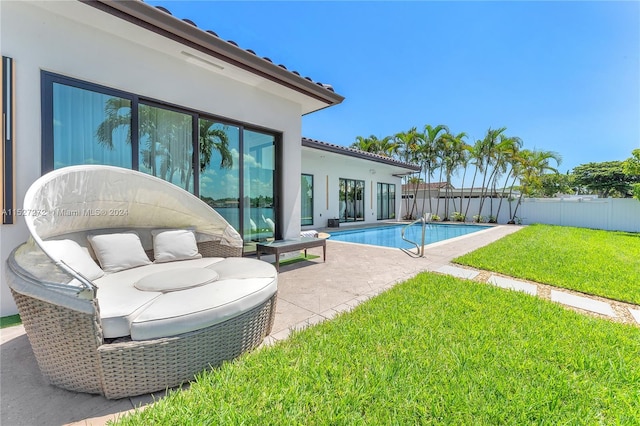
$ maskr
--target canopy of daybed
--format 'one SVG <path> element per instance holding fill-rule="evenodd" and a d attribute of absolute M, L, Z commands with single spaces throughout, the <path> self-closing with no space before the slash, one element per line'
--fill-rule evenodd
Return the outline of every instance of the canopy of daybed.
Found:
<path fill-rule="evenodd" d="M 188 228 L 210 236 L 222 244 L 234 247 L 242 247 L 242 238 L 234 228 L 218 213 L 200 199 L 175 185 L 150 175 L 128 169 L 110 166 L 84 165 L 61 168 L 46 174 L 33 183 L 27 192 L 24 202 L 24 213 L 27 226 L 36 241 L 70 233 L 95 229 L 140 228 Z"/>

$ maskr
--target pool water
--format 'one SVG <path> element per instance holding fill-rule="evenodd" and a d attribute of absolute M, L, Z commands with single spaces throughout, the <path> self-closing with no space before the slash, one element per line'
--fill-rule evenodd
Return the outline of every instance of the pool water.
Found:
<path fill-rule="evenodd" d="M 405 225 L 389 225 L 383 226 L 350 230 L 332 231 L 331 233 L 330 240 L 388 247 L 410 249 L 416 247 L 400 238 L 402 230 Z M 434 224 L 428 224 L 425 234 L 425 245 L 480 231 L 489 228 L 488 226 L 472 225 Z M 405 238 L 415 242 L 420 245 L 422 238 L 422 224 L 415 224 L 407 228 L 405 232 Z"/>

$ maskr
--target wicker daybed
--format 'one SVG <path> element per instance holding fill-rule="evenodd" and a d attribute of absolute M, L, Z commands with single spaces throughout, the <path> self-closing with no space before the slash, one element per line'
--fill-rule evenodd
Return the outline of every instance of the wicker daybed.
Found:
<path fill-rule="evenodd" d="M 242 258 L 242 238 L 220 215 L 199 199 L 174 185 L 143 173 L 110 166 L 75 166 L 56 170 L 38 179 L 26 193 L 23 213 L 31 235 L 28 241 L 13 251 L 9 258 L 6 276 L 40 369 L 51 384 L 74 391 L 100 394 L 112 399 L 144 394 L 177 386 L 193 378 L 196 373 L 218 365 L 258 346 L 270 331 L 275 313 L 277 274 L 273 266 L 259 260 Z"/>

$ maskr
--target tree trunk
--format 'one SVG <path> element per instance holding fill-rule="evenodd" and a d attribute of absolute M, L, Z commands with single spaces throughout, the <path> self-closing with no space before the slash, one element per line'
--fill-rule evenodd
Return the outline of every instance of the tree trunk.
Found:
<path fill-rule="evenodd" d="M 466 220 L 470 206 L 472 191 L 474 186 L 477 175 L 478 169 L 477 164 L 475 167 L 474 175 L 472 181 L 472 185 L 471 187 L 467 205 L 464 215 Z"/>
<path fill-rule="evenodd" d="M 496 215 L 496 222 L 498 218 L 501 208 L 503 197 L 502 197 L 506 189 L 509 177 L 512 174 L 513 170 L 513 166 L 512 166 L 507 175 L 501 194 L 497 212 Z"/>

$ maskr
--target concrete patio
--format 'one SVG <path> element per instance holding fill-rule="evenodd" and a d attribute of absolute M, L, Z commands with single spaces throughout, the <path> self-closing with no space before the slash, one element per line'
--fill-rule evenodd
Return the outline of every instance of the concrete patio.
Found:
<path fill-rule="evenodd" d="M 338 313 L 348 311 L 358 304 L 423 271 L 433 271 L 455 275 L 461 272 L 450 265 L 451 259 L 485 245 L 518 230 L 519 226 L 498 226 L 476 233 L 427 246 L 425 258 L 414 257 L 401 250 L 328 241 L 326 264 L 320 258 L 280 266 L 278 304 L 274 328 L 265 341 L 265 346 L 287 337 L 290 332 L 334 317 Z M 76 393 L 50 386 L 42 379 L 22 325 L 1 330 L 0 339 L 1 370 L 0 383 L 0 424 L 5 425 L 100 425 L 135 407 L 147 405 L 165 394 L 147 395 L 112 401 L 101 396 Z M 321 254 L 321 247 L 308 250 L 313 254 Z M 504 286 L 500 279 L 492 278 L 491 283 Z M 633 309 L 629 308 L 631 313 L 625 317 L 633 321 Z M 527 291 L 531 292 L 531 287 L 522 287 Z M 623 308 L 613 306 L 616 311 Z M 542 289 L 539 294 L 543 298 Z"/>

